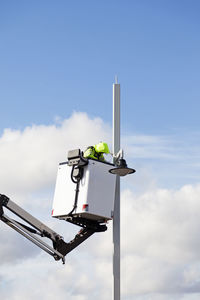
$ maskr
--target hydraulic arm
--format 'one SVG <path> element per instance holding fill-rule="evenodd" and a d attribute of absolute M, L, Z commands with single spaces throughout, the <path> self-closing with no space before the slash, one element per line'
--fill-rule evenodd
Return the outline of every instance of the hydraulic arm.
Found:
<path fill-rule="evenodd" d="M 71 251 L 97 231 L 98 232 L 107 230 L 106 224 L 101 224 L 96 221 L 89 221 L 82 218 L 74 217 L 69 217 L 67 221 L 76 224 L 82 228 L 72 241 L 66 243 L 60 235 L 48 227 L 30 214 L 8 198 L 7 196 L 0 194 L 0 219 L 5 223 L 12 228 L 39 247 L 50 255 L 54 257 L 55 260 L 62 260 L 65 264 L 65 256 Z M 4 213 L 4 207 L 27 223 L 27 225 L 11 218 Z M 43 237 L 47 238 L 52 241 L 53 245 L 51 246 L 41 239 Z"/>

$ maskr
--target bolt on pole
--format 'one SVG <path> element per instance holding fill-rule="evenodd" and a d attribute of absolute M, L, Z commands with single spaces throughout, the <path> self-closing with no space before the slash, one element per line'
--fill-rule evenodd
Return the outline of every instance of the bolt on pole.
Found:
<path fill-rule="evenodd" d="M 117 176 L 116 180 L 115 201 L 114 205 L 113 228 L 113 300 L 120 300 L 120 179 L 119 175 L 115 175 Z M 115 84 L 113 84 L 113 152 L 114 156 L 113 161 L 115 165 L 115 157 L 120 150 L 120 84 L 117 83 L 117 78 Z"/>

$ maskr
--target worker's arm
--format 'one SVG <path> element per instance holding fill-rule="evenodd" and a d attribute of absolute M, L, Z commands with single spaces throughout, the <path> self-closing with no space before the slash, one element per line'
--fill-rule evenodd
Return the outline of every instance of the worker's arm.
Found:
<path fill-rule="evenodd" d="M 83 155 L 85 159 L 86 158 L 90 158 L 97 159 L 96 155 L 95 157 L 95 152 L 94 147 L 90 147 L 87 149 L 86 150 Z"/>

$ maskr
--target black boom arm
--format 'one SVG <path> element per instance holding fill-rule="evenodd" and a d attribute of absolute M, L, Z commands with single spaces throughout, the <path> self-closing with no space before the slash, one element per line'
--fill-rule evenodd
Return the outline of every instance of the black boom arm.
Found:
<path fill-rule="evenodd" d="M 99 224 L 98 222 L 92 221 L 88 222 L 80 218 L 75 220 L 72 218 L 68 221 L 82 227 L 82 228 L 72 241 L 68 243 L 65 242 L 62 237 L 44 224 L 30 214 L 8 198 L 7 196 L 0 194 L 0 219 L 9 226 L 28 239 L 32 242 L 50 255 L 54 257 L 55 260 L 60 260 L 61 258 L 64 264 L 65 262 L 65 256 L 80 244 L 96 232 L 104 231 L 107 229 L 106 225 Z M 8 208 L 7 209 L 27 223 L 33 227 L 30 227 L 24 224 L 13 219 L 4 214 L 4 208 Z M 53 242 L 53 247 L 48 244 L 37 236 L 49 238 Z"/>

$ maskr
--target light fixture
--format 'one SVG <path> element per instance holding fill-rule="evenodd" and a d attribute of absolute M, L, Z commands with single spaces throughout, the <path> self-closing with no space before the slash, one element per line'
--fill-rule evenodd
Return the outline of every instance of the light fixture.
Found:
<path fill-rule="evenodd" d="M 128 168 L 127 164 L 126 163 L 125 159 L 121 158 L 120 158 L 117 163 L 117 167 L 115 168 L 113 168 L 108 171 L 112 174 L 113 174 L 121 176 L 125 176 L 129 174 L 135 173 L 137 171 L 131 168 Z"/>

